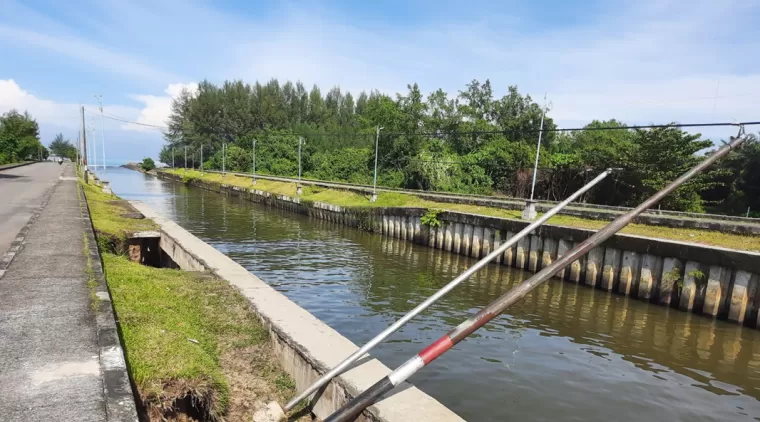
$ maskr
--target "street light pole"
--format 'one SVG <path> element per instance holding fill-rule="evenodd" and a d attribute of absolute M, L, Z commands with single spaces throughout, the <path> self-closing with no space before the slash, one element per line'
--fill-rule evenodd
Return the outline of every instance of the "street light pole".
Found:
<path fill-rule="evenodd" d="M 544 99 L 544 105 L 540 125 L 539 135 L 537 145 L 536 157 L 534 167 L 532 185 L 530 198 L 531 202 L 534 198 L 534 194 L 536 182 L 537 174 L 537 170 L 539 159 L 540 151 L 543 129 L 544 120 L 546 112 L 546 93 Z"/>
<path fill-rule="evenodd" d="M 102 100 L 102 94 L 96 95 L 95 96 L 99 103 L 99 107 L 101 114 L 101 131 L 102 147 L 103 169 L 105 175 L 106 169 L 105 149 L 104 132 L 104 120 Z"/>
<path fill-rule="evenodd" d="M 301 149 L 302 151 L 303 138 L 299 136 L 298 162 L 298 180 L 297 191 L 297 195 L 302 195 L 301 176 L 301 167 L 302 163 L 301 158 Z"/>
<path fill-rule="evenodd" d="M 376 184 L 377 186 L 377 173 L 378 159 L 379 145 L 379 141 L 380 131 L 384 128 L 378 126 L 376 130 L 376 138 L 375 159 L 374 168 L 373 189 L 373 193 L 370 202 L 375 202 L 377 199 Z"/>
<path fill-rule="evenodd" d="M 252 141 L 252 184 L 256 185 L 256 155 L 255 151 L 257 140 L 254 138 Z"/>
<path fill-rule="evenodd" d="M 546 95 L 545 93 L 544 102 L 544 106 L 542 112 L 536 154 L 532 183 L 530 199 L 528 200 L 522 214 L 522 220 L 531 220 L 535 219 L 537 214 L 535 207 L 534 194 L 537 176 L 537 169 L 539 161 L 540 150 L 543 131 L 543 127 L 546 111 Z"/>

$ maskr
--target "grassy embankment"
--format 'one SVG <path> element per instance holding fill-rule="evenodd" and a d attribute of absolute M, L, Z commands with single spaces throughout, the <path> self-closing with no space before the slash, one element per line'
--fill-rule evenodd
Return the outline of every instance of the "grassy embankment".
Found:
<path fill-rule="evenodd" d="M 130 261 L 124 254 L 125 248 L 117 249 L 130 233 L 156 228 L 151 220 L 122 217 L 124 213 L 136 213 L 125 201 L 103 193 L 95 185 L 84 185 L 85 191 L 103 257 L 106 277 L 119 322 L 131 379 L 137 389 L 142 402 L 144 417 L 152 421 L 171 420 L 250 420 L 254 409 L 271 400 L 283 402 L 295 393 L 293 382 L 280 368 L 272 352 L 267 331 L 250 309 L 247 300 L 225 281 L 206 275 L 174 270 L 148 267 Z M 299 414 L 290 419 L 298 420 Z"/>
<path fill-rule="evenodd" d="M 346 207 L 414 207 L 438 209 L 512 219 L 519 219 L 521 214 L 520 210 L 506 210 L 497 208 L 463 204 L 455 204 L 431 201 L 407 194 L 399 193 L 379 192 L 377 201 L 373 203 L 369 202 L 368 197 L 357 193 L 334 189 L 327 189 L 304 185 L 302 199 L 324 202 Z M 641 224 L 629 224 L 621 233 L 673 240 L 691 242 L 742 250 L 760 251 L 760 236 L 748 236 L 707 230 L 680 228 L 672 228 Z M 218 173 L 204 173 L 203 177 L 199 171 L 188 170 L 186 176 L 250 189 L 252 187 L 250 177 L 240 177 L 229 174 L 223 177 Z M 598 229 L 604 227 L 609 222 L 562 215 L 558 215 L 551 218 L 547 224 L 589 229 Z M 296 197 L 296 183 L 282 182 L 259 179 L 254 187 L 261 190 Z M 181 169 L 160 170 L 184 176 L 185 172 Z"/>

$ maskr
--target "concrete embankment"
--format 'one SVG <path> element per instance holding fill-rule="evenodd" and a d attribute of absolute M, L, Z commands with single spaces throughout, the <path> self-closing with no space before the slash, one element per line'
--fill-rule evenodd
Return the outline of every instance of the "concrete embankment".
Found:
<path fill-rule="evenodd" d="M 756 253 L 631 235 L 618 234 L 561 272 L 556 276 L 567 281 L 618 293 L 654 303 L 754 327 L 760 326 L 760 279 L 760 254 Z M 411 208 L 346 208 L 324 203 L 307 201 L 267 192 L 193 179 L 190 184 L 214 191 L 348 225 L 463 255 L 482 257 L 526 226 L 526 222 L 454 212 L 442 212 L 433 217 L 440 223 L 440 227 L 423 226 L 421 218 L 428 210 Z M 591 235 L 591 230 L 545 225 L 506 252 L 496 261 L 500 264 L 536 272 Z M 159 177 L 180 182 L 180 176 L 159 172 Z"/>
<path fill-rule="evenodd" d="M 162 217 L 141 202 L 131 202 L 132 206 L 160 226 L 160 250 L 183 270 L 196 271 L 208 271 L 236 287 L 250 302 L 254 311 L 269 330 L 274 351 L 284 369 L 294 379 L 298 389 L 303 389 L 327 370 L 355 351 L 357 346 L 223 254 L 191 234 L 173 222 Z M 462 421 L 462 419 L 438 402 L 407 383 L 394 394 L 373 406 L 358 420 L 395 422 L 408 421 Z M 390 369 L 378 361 L 367 356 L 355 367 L 336 378 L 320 393 L 311 410 L 319 418 L 324 419 L 353 397 L 389 373 Z"/>
<path fill-rule="evenodd" d="M 723 233 L 746 234 L 760 234 L 760 219 L 723 215 L 694 213 L 663 210 L 647 210 L 635 219 L 633 223 L 674 228 L 682 228 L 718 231 Z M 464 204 L 509 210 L 522 210 L 525 205 L 525 199 L 505 198 L 441 192 L 430 192 L 417 190 L 380 188 L 380 192 L 400 192 L 436 202 L 456 204 Z M 587 204 L 572 204 L 559 212 L 559 214 L 592 220 L 612 220 L 632 208 Z M 310 180 L 300 180 L 286 177 L 257 175 L 258 179 L 304 184 L 323 188 L 338 189 L 363 194 L 371 193 L 371 187 L 347 183 Z M 539 201 L 536 205 L 537 212 L 546 212 L 558 203 L 550 201 Z M 250 177 L 250 174 L 227 172 L 242 177 Z M 142 171 L 139 166 L 127 165 L 126 167 Z M 208 171 L 212 173 L 222 173 L 217 171 Z"/>

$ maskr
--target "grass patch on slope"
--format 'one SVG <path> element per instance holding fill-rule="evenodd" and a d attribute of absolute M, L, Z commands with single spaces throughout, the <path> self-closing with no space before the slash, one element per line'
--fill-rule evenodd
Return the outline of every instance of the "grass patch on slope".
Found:
<path fill-rule="evenodd" d="M 362 195 L 355 192 L 309 186 L 303 186 L 303 193 L 300 197 L 305 200 L 319 201 L 346 207 L 403 207 L 430 208 L 510 219 L 520 219 L 521 210 L 508 210 L 492 207 L 431 201 L 407 194 L 396 192 L 379 192 L 377 201 L 373 203 L 369 202 L 370 195 Z M 622 233 L 672 240 L 690 242 L 741 250 L 760 251 L 760 236 L 733 234 L 701 229 L 675 228 L 642 224 L 631 224 L 622 230 Z M 574 216 L 556 215 L 549 220 L 548 224 L 596 230 L 607 225 L 609 221 L 586 219 Z M 217 173 L 205 173 L 202 177 L 199 171 L 187 170 L 187 176 L 241 187 L 249 189 L 253 188 L 250 177 L 241 177 L 230 174 L 223 177 Z M 258 179 L 255 189 L 296 197 L 296 184 L 291 182 L 276 182 Z M 183 176 L 185 170 L 179 169 L 162 170 Z"/>
<path fill-rule="evenodd" d="M 142 407 L 143 419 L 153 421 L 184 421 L 249 420 L 256 408 L 272 400 L 283 403 L 296 393 L 293 381 L 281 368 L 271 349 L 269 334 L 249 307 L 249 302 L 225 281 L 207 274 L 149 267 L 133 262 L 113 249 L 110 239 L 138 231 L 157 229 L 152 220 L 121 217 L 124 213 L 136 211 L 116 196 L 103 194 L 99 187 L 83 185 L 104 263 L 104 271 L 118 319 L 131 378 L 137 388 Z M 288 420 L 311 420 L 297 413 Z"/>
<path fill-rule="evenodd" d="M 192 398 L 204 419 L 243 420 L 250 417 L 255 406 L 275 399 L 282 402 L 294 394 L 294 384 L 286 374 L 280 370 L 269 343 L 269 333 L 250 310 L 248 302 L 224 280 L 178 270 L 153 268 L 134 263 L 122 256 L 103 254 L 107 279 L 120 324 L 131 375 L 151 420 L 161 420 L 186 407 L 188 398 Z"/>

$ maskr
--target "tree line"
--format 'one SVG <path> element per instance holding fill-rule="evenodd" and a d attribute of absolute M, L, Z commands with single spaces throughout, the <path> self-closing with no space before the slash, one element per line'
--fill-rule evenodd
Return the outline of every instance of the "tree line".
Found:
<path fill-rule="evenodd" d="M 219 86 L 204 80 L 194 92 L 185 89 L 173 102 L 160 161 L 168 165 L 183 166 L 187 149 L 188 166 L 199 167 L 202 147 L 205 168 L 222 169 L 222 147 L 225 143 L 225 168 L 232 171 L 251 171 L 254 140 L 257 173 L 287 176 L 297 175 L 299 139 L 303 139 L 301 158 L 303 177 L 371 184 L 375 162 L 375 141 L 378 145 L 378 184 L 385 186 L 470 193 L 529 197 L 539 129 L 543 112 L 542 106 L 512 85 L 501 99 L 494 96 L 490 81 L 474 80 L 453 96 L 440 89 L 424 97 L 417 84 L 408 85 L 407 91 L 394 97 L 375 91 L 354 95 L 335 86 L 324 94 L 317 85 L 308 90 L 301 82 L 280 84 L 275 78 L 264 84 L 229 80 Z M 627 130 L 624 121 L 591 121 L 582 131 L 560 132 L 549 114 L 544 116 L 536 197 L 557 200 L 564 198 L 606 167 L 623 168 L 582 199 L 591 203 L 632 207 L 695 164 L 714 142 L 676 128 Z M 760 148 L 754 141 L 706 173 L 696 177 L 661 203 L 663 209 L 705 212 L 745 213 L 748 207 L 760 211 Z M 621 130 L 592 130 L 615 127 Z M 383 128 L 376 140 L 377 127 Z"/>
<path fill-rule="evenodd" d="M 51 153 L 59 157 L 65 157 L 75 162 L 78 154 L 78 148 L 60 133 L 53 140 L 48 148 L 41 143 L 39 132 L 39 125 L 28 112 L 20 113 L 16 109 L 0 115 L 0 165 L 25 161 L 46 160 Z"/>
<path fill-rule="evenodd" d="M 21 113 L 15 110 L 11 110 L 0 116 L 0 165 L 31 160 L 47 159 L 48 155 L 48 150 L 42 145 L 39 135 L 39 127 L 36 121 L 30 116 L 28 112 Z"/>

